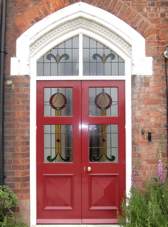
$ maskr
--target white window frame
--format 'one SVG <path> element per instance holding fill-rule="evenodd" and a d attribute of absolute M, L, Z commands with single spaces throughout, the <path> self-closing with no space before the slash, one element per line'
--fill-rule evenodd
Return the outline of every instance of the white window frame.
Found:
<path fill-rule="evenodd" d="M 140 75 L 152 75 L 152 58 L 145 56 L 145 39 L 136 31 L 123 21 L 108 12 L 101 9 L 82 2 L 79 2 L 58 11 L 48 16 L 35 24 L 25 32 L 17 39 L 16 52 L 16 57 L 11 58 L 11 75 L 30 75 L 30 226 L 33 227 L 37 226 L 40 227 L 40 225 L 36 225 L 36 82 L 39 80 L 120 80 L 125 81 L 125 101 L 126 107 L 125 111 L 126 115 L 126 123 L 125 127 L 126 131 L 126 192 L 128 196 L 131 186 L 132 158 L 132 134 L 131 93 L 131 75 L 135 74 Z M 57 76 L 41 77 L 37 76 L 37 60 L 44 54 L 53 47 L 67 39 L 76 35 L 79 35 L 79 41 L 80 51 L 79 60 L 82 61 L 82 51 L 81 47 L 82 43 L 82 35 L 86 35 L 102 43 L 114 51 L 125 60 L 125 76 L 83 76 L 82 63 L 79 70 L 79 76 Z M 104 32 L 100 32 L 103 27 Z M 42 226 L 46 227 L 47 225 Z"/>

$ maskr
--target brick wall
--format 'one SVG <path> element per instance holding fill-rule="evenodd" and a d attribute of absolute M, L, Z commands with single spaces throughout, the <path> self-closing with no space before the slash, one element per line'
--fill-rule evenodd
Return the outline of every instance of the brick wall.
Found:
<path fill-rule="evenodd" d="M 13 77 L 6 81 L 5 92 L 5 177 L 6 175 L 5 182 L 16 192 L 20 202 L 20 206 L 24 208 L 25 213 L 25 217 L 28 221 L 29 212 L 28 210 L 29 204 L 29 78 L 24 76 L 25 77 Z"/>
<path fill-rule="evenodd" d="M 89 0 L 83 1 L 101 8 L 110 12 L 123 20 L 143 35 L 146 40 L 146 54 L 153 57 L 153 76 L 149 77 L 132 76 L 132 90 L 133 130 L 133 171 L 134 175 L 133 180 L 136 185 L 142 186 L 144 180 L 156 173 L 156 167 L 159 149 L 161 150 L 166 160 L 166 132 L 165 128 L 166 120 L 166 103 L 164 63 L 163 52 L 168 42 L 168 0 L 101 0 Z M 6 183 L 10 185 L 15 191 L 20 199 L 22 208 L 28 209 L 24 213 L 28 220 L 29 188 L 29 78 L 25 76 L 23 77 L 10 77 L 9 74 L 10 57 L 15 55 L 16 38 L 36 22 L 59 9 L 79 1 L 67 0 L 16 0 L 14 1 L 8 1 L 7 20 L 6 49 L 8 53 L 6 57 L 6 80 L 12 80 L 13 84 L 5 86 L 5 163 Z M 152 131 L 152 141 L 150 144 L 146 138 L 146 132 Z"/>

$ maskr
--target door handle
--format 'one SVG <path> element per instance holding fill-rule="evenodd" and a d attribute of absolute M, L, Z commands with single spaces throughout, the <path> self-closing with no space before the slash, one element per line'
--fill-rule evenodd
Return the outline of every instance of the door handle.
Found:
<path fill-rule="evenodd" d="M 88 167 L 84 166 L 84 172 L 87 172 L 85 171 L 90 172 L 92 171 L 92 167 L 90 166 L 86 166 Z"/>
<path fill-rule="evenodd" d="M 88 172 L 91 172 L 92 170 L 91 166 L 88 166 L 87 169 Z"/>

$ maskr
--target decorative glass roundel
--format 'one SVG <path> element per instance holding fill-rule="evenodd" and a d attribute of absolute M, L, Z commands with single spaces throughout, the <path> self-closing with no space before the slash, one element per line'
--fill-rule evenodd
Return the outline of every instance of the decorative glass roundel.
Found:
<path fill-rule="evenodd" d="M 109 94 L 105 93 L 106 92 L 102 92 L 98 94 L 95 98 L 95 103 L 98 108 L 102 110 L 105 110 L 109 108 L 110 106 L 111 108 L 112 103 L 112 99 Z"/>
<path fill-rule="evenodd" d="M 56 93 L 55 93 L 51 96 L 49 101 L 52 108 L 54 108 L 56 110 L 62 110 L 66 105 L 67 101 L 65 96 L 63 96 L 65 95 L 59 92 L 58 92 Z"/>

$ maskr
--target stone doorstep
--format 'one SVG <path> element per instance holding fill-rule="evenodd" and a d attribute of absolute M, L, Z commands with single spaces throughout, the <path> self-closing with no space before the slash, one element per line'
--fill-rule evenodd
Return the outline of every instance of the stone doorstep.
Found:
<path fill-rule="evenodd" d="M 71 225 L 73 224 L 64 225 L 58 224 L 59 225 L 53 224 L 49 225 L 33 225 L 30 227 L 121 227 L 119 225 L 115 224 L 107 224 L 103 225 L 95 224 L 96 225 L 81 224 L 82 225 L 75 224 Z"/>

